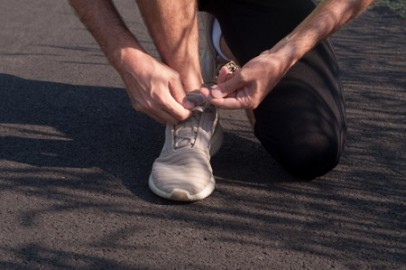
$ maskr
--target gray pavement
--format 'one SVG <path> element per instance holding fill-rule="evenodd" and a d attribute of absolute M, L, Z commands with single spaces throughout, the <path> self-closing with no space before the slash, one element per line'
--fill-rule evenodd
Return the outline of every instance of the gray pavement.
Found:
<path fill-rule="evenodd" d="M 386 269 L 406 269 L 406 135 L 406 81 L 405 20 L 385 8 L 373 8 L 336 35 L 334 39 L 342 71 L 348 109 L 349 132 L 347 146 L 339 166 L 332 172 L 312 182 L 298 182 L 288 176 L 265 152 L 253 135 L 242 112 L 223 111 L 222 118 L 226 131 L 225 144 L 212 163 L 218 184 L 212 196 L 203 201 L 190 204 L 178 204 L 163 200 L 151 194 L 147 186 L 149 170 L 163 143 L 163 126 L 132 110 L 118 75 L 108 64 L 89 34 L 78 21 L 65 1 L 45 1 L 2 0 L 0 6 L 0 269 Z M 133 1 L 116 1 L 131 28 L 150 53 L 156 54 Z"/>

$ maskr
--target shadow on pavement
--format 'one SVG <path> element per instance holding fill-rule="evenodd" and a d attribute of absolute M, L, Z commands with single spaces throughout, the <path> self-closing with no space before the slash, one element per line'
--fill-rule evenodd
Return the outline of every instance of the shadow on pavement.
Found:
<path fill-rule="evenodd" d="M 41 171 L 59 171 L 59 176 L 65 173 L 64 168 L 69 168 L 80 171 L 90 168 L 97 168 L 121 179 L 126 186 L 137 196 L 148 201 L 159 202 L 147 189 L 147 181 L 153 160 L 158 156 L 163 142 L 164 127 L 145 116 L 132 110 L 125 92 L 121 89 L 86 86 L 78 86 L 49 82 L 28 80 L 7 74 L 0 74 L 0 131 L 3 135 L 0 139 L 0 159 L 32 166 L 25 173 L 37 171 L 41 176 Z M 236 134 L 226 133 L 223 149 L 213 160 L 216 174 L 221 178 L 232 179 L 241 182 L 263 184 L 289 179 L 261 147 L 258 142 L 250 141 L 240 137 Z M 80 186 L 93 184 L 104 188 L 98 177 L 89 177 L 74 184 Z M 33 180 L 25 179 L 24 184 Z M 11 169 L 3 168 L 3 173 Z M 275 175 L 276 171 L 284 176 Z M 41 185 L 40 181 L 35 184 Z"/>
<path fill-rule="evenodd" d="M 382 167 L 368 167 L 371 156 L 364 150 L 380 145 L 369 145 L 368 140 L 350 141 L 343 164 L 330 174 L 312 183 L 300 183 L 291 180 L 256 142 L 228 132 L 223 149 L 213 159 L 213 165 L 219 183 L 215 195 L 206 201 L 193 204 L 176 204 L 157 198 L 148 189 L 146 180 L 153 160 L 159 153 L 162 142 L 163 127 L 131 109 L 125 92 L 121 89 L 71 85 L 28 80 L 5 74 L 0 74 L 0 142 L 1 178 L 0 187 L 3 193 L 8 190 L 15 194 L 24 194 L 29 202 L 20 201 L 21 205 L 35 203 L 41 206 L 33 209 L 27 208 L 19 212 L 19 225 L 25 228 L 35 228 L 40 217 L 47 216 L 53 219 L 66 212 L 101 212 L 131 220 L 142 219 L 142 223 L 135 222 L 124 229 L 114 227 L 96 241 L 90 241 L 89 249 L 113 249 L 117 252 L 128 252 L 134 248 L 145 254 L 155 245 L 139 246 L 129 240 L 158 223 L 172 224 L 172 230 L 185 230 L 185 223 L 194 228 L 192 240 L 208 246 L 216 240 L 231 246 L 242 245 L 256 249 L 266 248 L 302 253 L 331 260 L 339 260 L 342 252 L 349 254 L 348 266 L 354 266 L 365 260 L 372 260 L 374 265 L 383 266 L 387 261 L 406 262 L 404 243 L 400 242 L 404 205 L 400 200 L 406 196 L 401 179 L 402 171 L 388 171 L 383 159 L 394 154 L 379 148 L 380 157 L 375 157 Z M 0 249 L 34 265 L 99 267 L 120 269 L 121 265 L 90 252 L 50 248 L 34 242 L 15 250 L 2 246 Z M 0 266 L 17 269 L 23 265 L 0 261 Z M 405 164 L 404 157 L 399 157 L 399 164 Z M 131 193 L 120 188 L 124 184 Z M 177 241 L 169 237 L 167 241 Z"/>
<path fill-rule="evenodd" d="M 91 82 L 110 83 L 110 69 L 103 69 L 107 62 L 101 52 L 64 1 L 10 1 L 2 11 L 0 78 L 0 269 L 287 269 L 404 269 L 406 264 L 406 155 L 406 120 L 404 20 L 381 8 L 373 8 L 334 37 L 343 77 L 349 126 L 347 146 L 339 166 L 329 174 L 310 183 L 293 181 L 264 151 L 241 118 L 225 113 L 222 121 L 226 129 L 226 140 L 221 150 L 213 159 L 213 166 L 218 184 L 215 193 L 205 200 L 191 204 L 175 204 L 158 198 L 149 191 L 147 181 L 153 160 L 159 154 L 163 139 L 163 127 L 131 109 L 125 91 L 117 88 L 93 87 Z M 147 50 L 154 45 L 143 32 L 141 16 L 132 9 L 135 1 L 115 1 L 132 20 L 130 25 Z M 14 74 L 29 74 L 30 78 L 41 78 L 72 83 L 67 84 L 25 79 Z M 82 81 L 86 86 L 74 85 Z"/>

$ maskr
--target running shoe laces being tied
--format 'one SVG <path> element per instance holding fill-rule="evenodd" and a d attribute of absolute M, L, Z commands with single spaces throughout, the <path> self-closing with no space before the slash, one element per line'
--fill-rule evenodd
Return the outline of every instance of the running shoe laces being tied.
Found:
<path fill-rule="evenodd" d="M 187 94 L 187 99 L 193 103 L 197 106 L 192 109 L 193 113 L 191 117 L 185 121 L 181 122 L 177 125 L 175 125 L 174 130 L 174 148 L 176 149 L 184 147 L 189 146 L 193 147 L 196 141 L 199 129 L 199 123 L 203 112 L 213 110 L 206 101 L 206 99 L 200 93 L 196 93 L 192 92 Z"/>
<path fill-rule="evenodd" d="M 218 122 L 218 115 L 215 107 L 207 103 L 205 98 L 199 93 L 191 93 L 187 95 L 188 100 L 192 101 L 196 106 L 191 117 L 175 126 L 167 124 L 166 129 L 166 140 L 160 155 L 154 162 L 149 180 L 149 186 L 154 193 L 164 198 L 179 201 L 193 201 L 200 200 L 210 195 L 214 189 L 215 182 L 210 163 L 210 156 L 217 152 L 222 143 L 223 136 L 221 127 Z"/>

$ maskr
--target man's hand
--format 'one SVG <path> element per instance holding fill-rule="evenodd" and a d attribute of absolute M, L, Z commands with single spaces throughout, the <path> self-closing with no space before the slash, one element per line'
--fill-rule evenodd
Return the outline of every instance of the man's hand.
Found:
<path fill-rule="evenodd" d="M 249 109 L 255 109 L 262 101 L 271 90 L 276 85 L 286 72 L 290 66 L 284 57 L 267 51 L 254 58 L 247 63 L 240 69 L 239 69 L 232 74 L 225 65 L 220 71 L 216 86 L 212 87 L 211 95 L 212 95 L 211 103 L 218 107 L 228 109 L 238 109 L 242 108 Z"/>
<path fill-rule="evenodd" d="M 70 4 L 75 10 L 78 16 L 94 37 L 110 62 L 121 76 L 125 84 L 132 104 L 135 109 L 145 113 L 161 123 L 169 123 L 174 124 L 189 117 L 191 113 L 188 109 L 188 104 L 184 102 L 185 96 L 183 85 L 177 72 L 147 54 L 136 39 L 123 22 L 111 0 L 95 0 L 91 1 L 73 0 L 69 0 Z"/>
<path fill-rule="evenodd" d="M 122 55 L 122 62 L 119 72 L 126 86 L 128 94 L 134 109 L 144 113 L 161 123 L 168 123 L 175 124 L 187 118 L 192 114 L 190 110 L 193 106 L 186 98 L 185 92 L 179 75 L 176 71 L 161 63 L 146 53 L 129 49 Z"/>

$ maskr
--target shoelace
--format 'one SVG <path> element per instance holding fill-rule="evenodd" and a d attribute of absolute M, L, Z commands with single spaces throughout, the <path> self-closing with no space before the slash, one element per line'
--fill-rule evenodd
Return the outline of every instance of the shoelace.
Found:
<path fill-rule="evenodd" d="M 204 96 L 199 93 L 188 93 L 186 98 L 195 104 L 197 106 L 193 109 L 193 113 L 191 117 L 185 120 L 174 126 L 174 145 L 175 149 L 177 149 L 188 146 L 193 146 L 196 141 L 199 129 L 199 125 L 201 117 L 204 112 L 209 110 L 209 105 Z"/>

